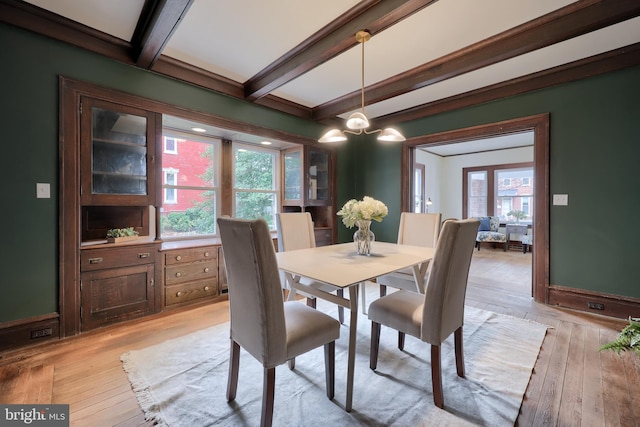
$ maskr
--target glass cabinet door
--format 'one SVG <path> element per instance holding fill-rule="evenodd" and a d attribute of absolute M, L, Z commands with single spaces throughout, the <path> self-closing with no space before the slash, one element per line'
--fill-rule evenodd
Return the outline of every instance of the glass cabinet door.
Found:
<path fill-rule="evenodd" d="M 291 204 L 298 205 L 302 204 L 303 187 L 302 186 L 303 181 L 302 166 L 303 154 L 302 147 L 290 150 L 286 150 L 283 154 L 283 204 L 286 205 Z"/>
<path fill-rule="evenodd" d="M 83 177 L 82 194 L 83 202 L 93 204 L 153 204 L 153 176 L 153 168 L 155 144 L 155 118 L 153 113 L 95 100 L 89 100 L 83 104 L 82 133 L 83 143 L 82 158 Z"/>
<path fill-rule="evenodd" d="M 329 153 L 311 148 L 308 153 L 308 170 L 309 184 L 307 197 L 310 204 L 317 205 L 322 205 L 329 204 L 331 200 L 330 181 L 330 168 Z"/>

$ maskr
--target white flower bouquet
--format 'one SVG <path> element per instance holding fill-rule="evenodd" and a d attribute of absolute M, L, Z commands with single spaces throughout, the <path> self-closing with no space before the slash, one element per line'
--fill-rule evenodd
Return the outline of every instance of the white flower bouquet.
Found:
<path fill-rule="evenodd" d="M 380 222 L 388 213 L 388 208 L 384 203 L 366 195 L 362 200 L 352 199 L 345 203 L 341 210 L 337 212 L 337 215 L 342 216 L 342 221 L 346 227 L 351 228 L 359 221 L 363 220 L 368 221 L 374 220 Z"/>

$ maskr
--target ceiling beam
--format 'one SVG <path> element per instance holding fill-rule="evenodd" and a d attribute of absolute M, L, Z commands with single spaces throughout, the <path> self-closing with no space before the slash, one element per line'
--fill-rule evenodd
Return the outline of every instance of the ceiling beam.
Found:
<path fill-rule="evenodd" d="M 636 0 L 587 0 L 577 2 L 477 43 L 369 86 L 365 88 L 367 106 L 418 89 L 539 49 L 567 40 L 580 35 L 636 17 L 640 15 L 640 3 Z M 361 92 L 358 90 L 313 108 L 313 120 L 320 121 L 357 109 L 361 106 Z"/>
<path fill-rule="evenodd" d="M 136 65 L 143 68 L 150 69 L 157 60 L 165 46 L 192 4 L 194 0 L 147 0 L 138 21 L 132 40 L 132 44 L 137 54 L 134 60 Z"/>
<path fill-rule="evenodd" d="M 245 99 L 254 101 L 266 95 L 276 89 L 351 48 L 356 45 L 355 34 L 358 30 L 366 28 L 373 35 L 395 24 L 436 1 L 436 0 L 367 0 L 359 3 L 344 14 L 340 16 L 245 82 Z"/>
<path fill-rule="evenodd" d="M 375 126 L 383 127 L 414 120 L 510 97 L 537 90 L 628 68 L 640 65 L 640 42 L 632 45 L 610 51 L 562 65 L 467 92 L 427 103 L 375 118 Z"/>

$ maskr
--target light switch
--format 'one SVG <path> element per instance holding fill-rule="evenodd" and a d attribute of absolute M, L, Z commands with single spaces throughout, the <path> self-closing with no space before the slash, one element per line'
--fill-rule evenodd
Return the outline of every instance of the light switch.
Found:
<path fill-rule="evenodd" d="M 568 205 L 568 194 L 554 194 L 553 197 L 553 205 L 566 206 Z"/>
<path fill-rule="evenodd" d="M 48 183 L 36 183 L 37 198 L 50 198 L 50 184 Z"/>

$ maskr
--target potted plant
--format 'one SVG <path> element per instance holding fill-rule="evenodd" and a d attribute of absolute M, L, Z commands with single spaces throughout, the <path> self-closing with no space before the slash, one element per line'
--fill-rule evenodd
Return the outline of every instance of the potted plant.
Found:
<path fill-rule="evenodd" d="M 640 356 L 640 318 L 635 318 L 629 317 L 629 325 L 622 329 L 615 340 L 602 346 L 599 350 L 612 350 L 618 353 L 625 351 L 634 351 L 639 358 Z"/>
<path fill-rule="evenodd" d="M 527 216 L 525 212 L 518 210 L 512 210 L 507 213 L 507 216 L 513 217 L 516 219 L 516 223 L 519 223 L 520 220 L 526 218 L 526 216 Z"/>
<path fill-rule="evenodd" d="M 133 227 L 128 227 L 126 228 L 119 228 L 111 229 L 107 231 L 107 239 L 109 243 L 117 243 L 130 240 L 134 240 L 138 238 L 139 232 L 135 231 Z"/>

